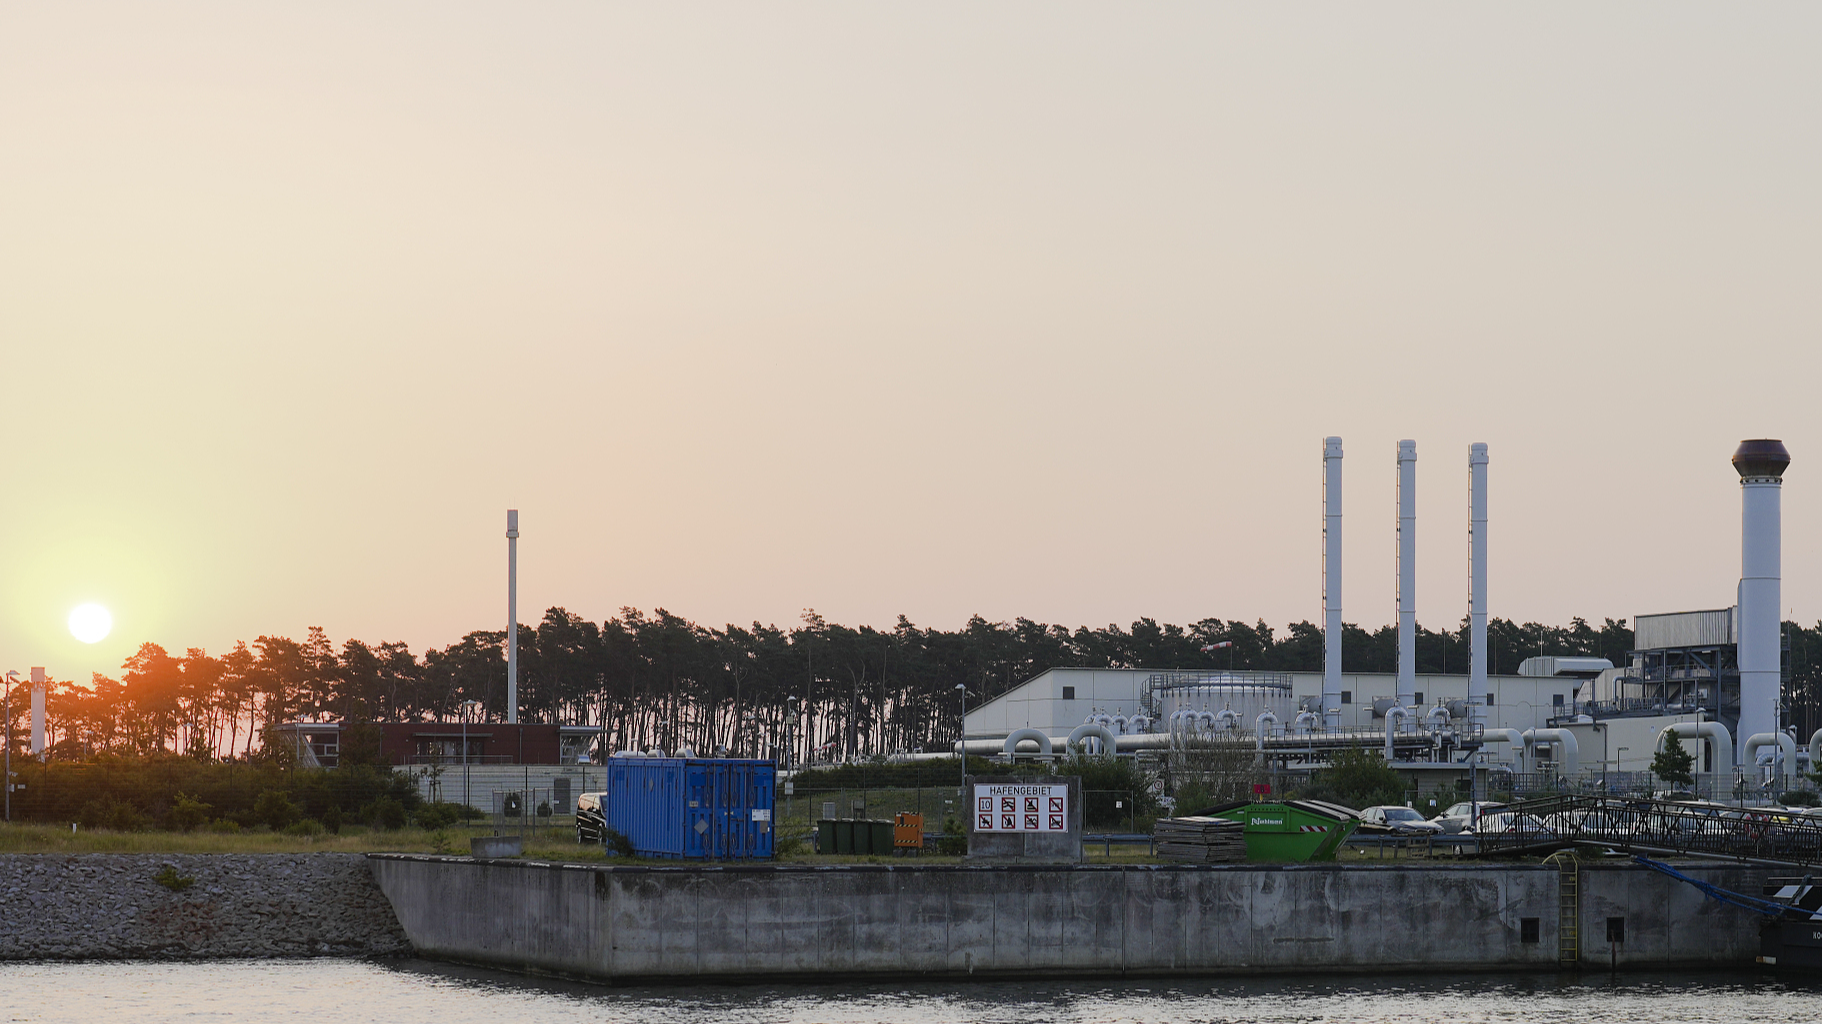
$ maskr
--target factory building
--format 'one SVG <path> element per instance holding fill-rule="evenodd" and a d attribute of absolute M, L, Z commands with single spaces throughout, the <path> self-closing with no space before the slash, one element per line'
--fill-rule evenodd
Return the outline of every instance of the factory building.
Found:
<path fill-rule="evenodd" d="M 1543 656 L 1525 660 L 1515 676 L 1487 674 L 1488 572 L 1487 445 L 1469 447 L 1470 665 L 1466 675 L 1419 675 L 1415 672 L 1416 444 L 1408 439 L 1397 444 L 1396 594 L 1399 649 L 1396 674 L 1351 674 L 1341 671 L 1342 444 L 1331 436 L 1323 444 L 1322 537 L 1324 664 L 1320 672 L 1187 671 L 1171 669 L 1050 669 L 966 713 L 963 742 L 970 754 L 1056 756 L 1071 750 L 1129 752 L 1179 750 L 1187 742 L 1249 740 L 1260 763 L 1316 765 L 1339 748 L 1382 746 L 1386 758 L 1407 766 L 1466 772 L 1471 764 L 1561 775 L 1644 772 L 1671 736 L 1695 743 L 1698 771 L 1710 780 L 1766 777 L 1767 785 L 1786 785 L 1818 759 L 1822 730 L 1801 751 L 1781 722 L 1782 683 L 1788 674 L 1788 650 L 1780 635 L 1780 490 L 1789 455 L 1778 440 L 1743 441 L 1731 460 L 1742 482 L 1742 569 L 1736 606 L 1721 609 L 1638 616 L 1628 665 L 1617 667 L 1599 657 Z"/>

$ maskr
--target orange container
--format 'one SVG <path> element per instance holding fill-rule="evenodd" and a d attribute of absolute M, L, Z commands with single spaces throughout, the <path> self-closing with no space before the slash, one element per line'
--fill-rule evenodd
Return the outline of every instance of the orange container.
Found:
<path fill-rule="evenodd" d="M 894 849 L 921 849 L 923 845 L 923 818 L 922 814 L 906 813 L 897 813 L 894 825 Z"/>

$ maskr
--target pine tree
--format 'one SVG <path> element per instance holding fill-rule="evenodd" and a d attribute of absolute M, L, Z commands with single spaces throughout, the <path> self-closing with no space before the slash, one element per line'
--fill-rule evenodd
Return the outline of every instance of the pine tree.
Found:
<path fill-rule="evenodd" d="M 1693 770 L 1695 762 L 1694 755 L 1685 748 L 1680 737 L 1673 733 L 1667 739 L 1664 749 L 1656 752 L 1649 770 L 1663 781 L 1689 786 L 1694 784 Z"/>

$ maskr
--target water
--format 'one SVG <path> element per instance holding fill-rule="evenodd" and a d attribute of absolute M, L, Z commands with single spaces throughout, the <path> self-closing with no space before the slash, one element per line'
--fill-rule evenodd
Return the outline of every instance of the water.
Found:
<path fill-rule="evenodd" d="M 554 982 L 419 961 L 373 962 L 299 959 L 210 962 L 0 963 L 0 1018 L 12 1021 L 320 1021 L 324 1022 L 685 1021 L 1027 1022 L 1032 1021 L 1822 1021 L 1822 979 L 1815 983 L 1752 973 L 1401 975 L 1069 982 L 862 982 L 822 985 L 606 987 Z"/>

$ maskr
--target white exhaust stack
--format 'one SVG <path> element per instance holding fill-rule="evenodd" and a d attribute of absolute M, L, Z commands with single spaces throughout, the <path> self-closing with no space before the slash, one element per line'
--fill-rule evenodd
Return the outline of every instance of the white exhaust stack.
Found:
<path fill-rule="evenodd" d="M 1739 728 L 1734 735 L 1743 739 L 1777 731 L 1776 705 L 1781 695 L 1781 482 L 1791 457 L 1781 441 L 1774 439 L 1743 440 L 1731 460 L 1741 479 L 1743 504 L 1742 571 L 1739 592 L 1738 660 L 1740 671 L 1741 700 Z"/>
<path fill-rule="evenodd" d="M 1396 699 L 1401 708 L 1415 704 L 1415 630 L 1416 624 L 1415 601 L 1416 505 L 1416 452 L 1414 440 L 1400 440 L 1398 450 L 1398 541 L 1397 574 L 1398 648 Z"/>
<path fill-rule="evenodd" d="M 44 667 L 30 667 L 30 677 L 32 685 L 31 696 L 31 740 L 30 753 L 42 760 L 46 744 L 46 695 L 48 678 Z"/>
<path fill-rule="evenodd" d="M 518 721 L 516 579 L 516 541 L 519 536 L 518 523 L 518 510 L 507 510 L 507 532 L 509 559 L 508 615 L 509 619 L 507 638 L 507 722 L 515 725 Z"/>
<path fill-rule="evenodd" d="M 1321 712 L 1329 729 L 1339 729 L 1342 681 L 1342 466 L 1343 453 L 1341 437 L 1328 437 L 1324 443 L 1324 478 L 1323 493 L 1324 515 L 1322 569 L 1323 577 L 1324 648 L 1324 669 Z"/>
<path fill-rule="evenodd" d="M 1488 622 L 1487 597 L 1487 567 L 1488 551 L 1487 528 L 1487 486 L 1488 448 L 1485 443 L 1473 443 L 1470 450 L 1470 666 L 1469 697 L 1484 699 L 1487 692 L 1488 662 L 1487 640 Z"/>

